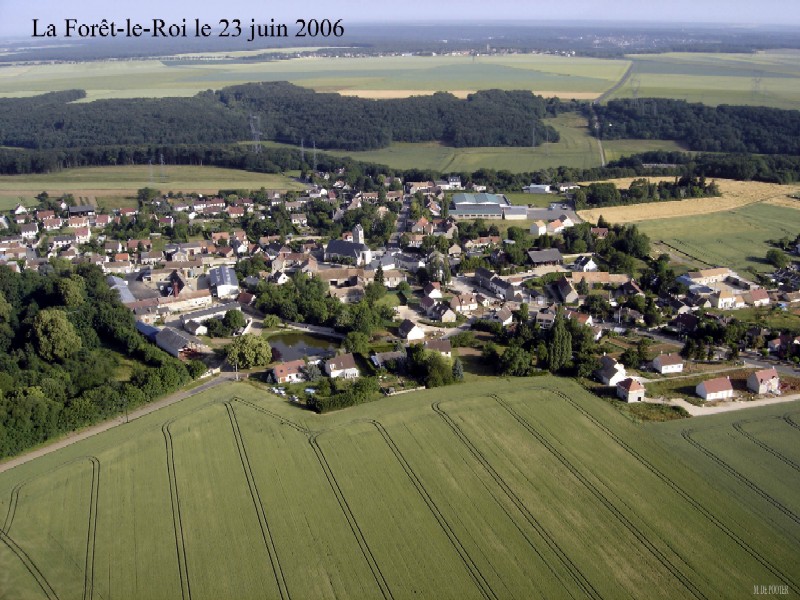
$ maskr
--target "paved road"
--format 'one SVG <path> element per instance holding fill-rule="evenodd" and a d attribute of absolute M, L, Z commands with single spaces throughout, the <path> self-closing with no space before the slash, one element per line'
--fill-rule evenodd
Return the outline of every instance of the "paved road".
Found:
<path fill-rule="evenodd" d="M 10 459 L 0 464 L 0 473 L 7 471 L 35 459 L 46 455 L 103 432 L 127 423 L 125 416 L 120 416 L 115 418 L 68 435 L 44 446 Z M 152 403 L 147 404 L 133 411 L 128 414 L 128 421 L 134 420 L 170 405 L 234 379 L 234 373 L 224 372 L 197 387 L 188 390 L 175 392 L 171 395 Z"/>

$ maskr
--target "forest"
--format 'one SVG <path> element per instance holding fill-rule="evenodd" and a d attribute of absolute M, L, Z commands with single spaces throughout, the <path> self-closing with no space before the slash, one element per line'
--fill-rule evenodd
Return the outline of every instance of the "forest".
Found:
<path fill-rule="evenodd" d="M 601 139 L 658 139 L 679 141 L 687 145 L 689 150 L 711 152 L 800 155 L 800 111 L 756 106 L 738 106 L 722 105 L 715 107 L 686 101 L 654 98 L 610 100 L 606 105 L 590 105 L 585 109 L 590 119 L 594 119 L 596 127 L 589 128 Z"/>
<path fill-rule="evenodd" d="M 43 269 L 14 273 L 7 266 L 0 267 L 0 458 L 18 453 L 23 449 L 145 403 L 170 392 L 205 372 L 206 368 L 199 360 L 184 364 L 151 344 L 136 330 L 132 312 L 122 305 L 116 292 L 110 289 L 101 270 L 94 265 L 82 265 L 75 269 L 66 261 L 55 259 Z"/>
<path fill-rule="evenodd" d="M 579 190 L 575 193 L 576 209 L 581 209 L 672 200 L 680 200 L 686 198 L 698 198 L 721 195 L 715 182 L 707 182 L 704 176 L 698 178 L 685 176 L 673 182 L 663 181 L 655 183 L 643 178 L 634 180 L 627 189 L 618 189 L 614 183 L 606 182 L 591 183 L 586 189 Z"/>
<path fill-rule="evenodd" d="M 38 150 L 152 144 L 164 145 L 229 143 L 251 139 L 253 129 L 260 131 L 261 139 L 322 148 L 365 150 L 387 147 L 393 141 L 437 141 L 454 146 L 523 146 L 531 144 L 532 127 L 536 128 L 536 140 L 559 141 L 558 131 L 542 122 L 542 117 L 575 107 L 556 99 L 546 100 L 529 92 L 492 90 L 477 92 L 463 101 L 448 93 L 391 100 L 370 100 L 331 93 L 319 93 L 285 82 L 269 82 L 235 86 L 217 91 L 206 91 L 189 98 L 135 99 L 98 100 L 90 103 L 75 103 L 86 95 L 82 90 L 53 92 L 30 98 L 0 98 L 0 145 Z"/>

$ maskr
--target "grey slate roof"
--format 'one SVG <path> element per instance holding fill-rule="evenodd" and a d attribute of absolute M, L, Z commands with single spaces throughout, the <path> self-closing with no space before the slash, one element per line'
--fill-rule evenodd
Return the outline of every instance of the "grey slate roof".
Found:
<path fill-rule="evenodd" d="M 350 242 L 343 240 L 331 240 L 326 247 L 325 252 L 327 254 L 350 257 L 357 259 L 361 253 L 367 251 L 369 248 L 364 244 Z"/>

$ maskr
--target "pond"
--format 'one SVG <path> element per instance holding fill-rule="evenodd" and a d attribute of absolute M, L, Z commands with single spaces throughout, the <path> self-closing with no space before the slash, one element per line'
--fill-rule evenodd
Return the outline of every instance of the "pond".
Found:
<path fill-rule="evenodd" d="M 301 359 L 305 356 L 311 356 L 322 357 L 332 355 L 339 347 L 339 341 L 303 333 L 280 333 L 269 337 L 268 340 L 273 350 L 273 360 L 286 361 Z"/>

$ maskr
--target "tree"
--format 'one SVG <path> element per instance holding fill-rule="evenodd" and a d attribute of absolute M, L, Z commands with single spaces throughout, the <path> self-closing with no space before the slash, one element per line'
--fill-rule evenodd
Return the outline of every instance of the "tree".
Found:
<path fill-rule="evenodd" d="M 82 348 L 82 340 L 69 320 L 66 312 L 56 309 L 46 309 L 37 314 L 33 323 L 33 334 L 38 352 L 43 359 L 53 361 L 63 361 L 77 353 Z"/>
<path fill-rule="evenodd" d="M 264 329 L 268 329 L 275 328 L 279 327 L 281 323 L 280 317 L 276 315 L 272 314 L 268 314 L 264 316 L 263 325 Z"/>
<path fill-rule="evenodd" d="M 383 269 L 382 264 L 379 263 L 378 267 L 376 270 L 374 278 L 374 282 L 379 284 L 384 285 L 384 273 Z"/>
<path fill-rule="evenodd" d="M 69 309 L 77 308 L 84 303 L 86 292 L 84 279 L 77 275 L 72 275 L 58 280 L 57 288 L 63 304 Z"/>
<path fill-rule="evenodd" d="M 453 362 L 452 373 L 455 381 L 463 381 L 464 375 L 464 371 L 462 362 L 460 358 L 456 357 Z"/>
<path fill-rule="evenodd" d="M 223 318 L 223 324 L 232 331 L 236 331 L 245 327 L 246 323 L 245 317 L 241 310 L 234 309 L 227 311 Z"/>
<path fill-rule="evenodd" d="M 770 249 L 766 255 L 766 260 L 771 264 L 777 269 L 783 269 L 787 267 L 789 263 L 789 259 L 785 253 L 780 250 L 776 249 Z"/>
<path fill-rule="evenodd" d="M 501 373 L 507 375 L 523 377 L 530 375 L 533 367 L 533 359 L 532 355 L 519 346 L 513 345 L 507 348 L 500 359 L 500 365 Z"/>
<path fill-rule="evenodd" d="M 370 305 L 374 304 L 386 295 L 386 287 L 380 282 L 374 281 L 368 283 L 365 287 L 365 298 Z"/>
<path fill-rule="evenodd" d="M 554 373 L 559 371 L 569 364 L 572 358 L 572 341 L 571 336 L 566 327 L 563 315 L 560 314 L 556 317 L 553 329 L 552 341 L 549 351 L 549 370 Z"/>
<path fill-rule="evenodd" d="M 270 363 L 272 359 L 272 349 L 266 338 L 260 336 L 250 335 L 244 335 L 234 339 L 225 349 L 228 362 L 236 366 L 241 369 L 248 369 L 257 366 L 264 366 Z"/>
<path fill-rule="evenodd" d="M 369 352 L 369 337 L 363 333 L 358 331 L 351 331 L 346 335 L 344 342 L 344 346 L 347 352 L 366 356 Z"/>
<path fill-rule="evenodd" d="M 579 281 L 577 285 L 576 290 L 580 295 L 584 296 L 589 294 L 590 289 L 587 281 L 585 277 Z"/>

